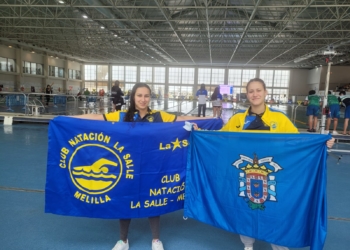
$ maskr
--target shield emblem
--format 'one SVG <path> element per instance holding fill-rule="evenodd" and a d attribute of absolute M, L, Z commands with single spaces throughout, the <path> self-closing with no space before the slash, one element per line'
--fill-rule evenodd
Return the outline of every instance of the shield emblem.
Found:
<path fill-rule="evenodd" d="M 261 204 L 265 202 L 267 198 L 267 176 L 256 173 L 250 173 L 246 175 L 247 181 L 246 180 L 247 191 L 247 195 L 250 200 L 254 203 Z"/>

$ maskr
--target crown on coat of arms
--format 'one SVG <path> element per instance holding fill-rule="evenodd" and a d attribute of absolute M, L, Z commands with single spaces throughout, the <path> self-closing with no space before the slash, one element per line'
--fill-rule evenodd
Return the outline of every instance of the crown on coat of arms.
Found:
<path fill-rule="evenodd" d="M 253 165 L 251 165 L 248 163 L 245 167 L 241 168 L 246 174 L 258 174 L 266 176 L 272 172 L 274 172 L 273 171 L 267 168 L 263 165 L 260 166 L 259 163 L 258 158 L 256 154 L 254 154 Z"/>

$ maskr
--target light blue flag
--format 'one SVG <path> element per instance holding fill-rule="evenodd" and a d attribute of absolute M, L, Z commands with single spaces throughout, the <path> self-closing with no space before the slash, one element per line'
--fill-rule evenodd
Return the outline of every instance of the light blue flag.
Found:
<path fill-rule="evenodd" d="M 326 185 L 326 141 L 331 137 L 327 135 L 302 134 L 240 133 L 230 132 L 194 131 L 191 135 L 187 168 L 184 215 L 197 220 L 229 231 L 258 239 L 278 245 L 290 247 L 300 247 L 311 246 L 311 249 L 317 250 L 322 249 L 325 241 L 327 230 Z"/>

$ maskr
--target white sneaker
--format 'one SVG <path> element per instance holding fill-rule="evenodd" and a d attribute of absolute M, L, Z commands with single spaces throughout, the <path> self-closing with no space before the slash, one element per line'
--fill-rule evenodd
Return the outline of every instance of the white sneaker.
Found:
<path fill-rule="evenodd" d="M 324 130 L 324 134 L 329 134 L 329 130 Z"/>
<path fill-rule="evenodd" d="M 339 135 L 339 133 L 338 132 L 334 130 L 332 133 L 334 135 Z"/>
<path fill-rule="evenodd" d="M 245 247 L 244 250 L 253 250 L 253 247 Z"/>
<path fill-rule="evenodd" d="M 119 240 L 113 248 L 112 250 L 128 250 L 129 248 L 129 246 L 128 239 L 126 243 L 124 241 L 120 240 Z"/>
<path fill-rule="evenodd" d="M 162 242 L 159 240 L 155 240 L 157 241 L 152 241 L 152 250 L 164 250 Z"/>

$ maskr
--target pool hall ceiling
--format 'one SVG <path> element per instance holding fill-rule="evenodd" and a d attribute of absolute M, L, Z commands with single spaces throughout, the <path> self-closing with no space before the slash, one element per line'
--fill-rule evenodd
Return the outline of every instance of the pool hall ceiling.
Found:
<path fill-rule="evenodd" d="M 0 0 L 0 43 L 54 56 L 64 57 L 82 62 L 154 65 L 181 65 L 238 67 L 272 67 L 311 68 L 325 64 L 328 57 L 335 65 L 350 65 L 350 1 L 332 0 L 299 0 L 188 0 Z"/>

